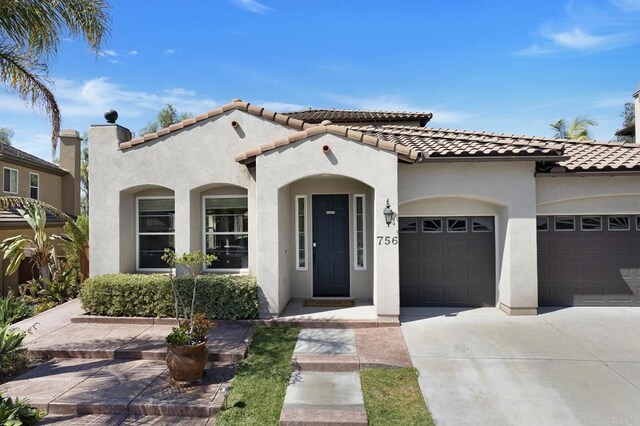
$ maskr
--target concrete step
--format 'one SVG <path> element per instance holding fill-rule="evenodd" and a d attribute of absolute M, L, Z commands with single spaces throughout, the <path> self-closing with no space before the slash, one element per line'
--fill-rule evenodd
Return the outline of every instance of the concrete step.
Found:
<path fill-rule="evenodd" d="M 44 363 L 0 387 L 0 391 L 5 392 L 13 397 L 28 399 L 31 405 L 53 415 L 108 414 L 114 415 L 159 416 L 177 416 L 207 418 L 220 411 L 225 398 L 220 391 L 221 387 L 231 381 L 235 372 L 235 365 L 211 363 L 206 368 L 204 377 L 195 384 L 177 386 L 172 380 L 164 361 L 131 360 L 82 359 L 55 359 Z"/>
<path fill-rule="evenodd" d="M 52 358 L 118 359 L 164 360 L 166 356 L 167 345 L 165 338 L 171 331 L 173 325 L 128 324 L 99 324 L 73 323 L 27 344 L 28 354 L 34 357 L 47 359 Z M 222 326 L 215 328 L 209 333 L 207 347 L 209 354 L 209 360 L 213 362 L 238 362 L 246 356 L 253 330 L 251 327 L 239 326 Z"/>
<path fill-rule="evenodd" d="M 367 417 L 358 372 L 303 372 L 293 372 L 287 389 L 285 399 L 279 422 L 280 426 L 329 425 L 354 426 L 367 425 Z"/>
<path fill-rule="evenodd" d="M 211 426 L 215 424 L 214 418 L 201 418 L 169 416 L 145 416 L 114 414 L 80 415 L 48 415 L 41 420 L 37 425 L 76 426 L 84 426 L 88 425 L 97 426 L 125 426 L 142 425 L 165 426 Z"/>

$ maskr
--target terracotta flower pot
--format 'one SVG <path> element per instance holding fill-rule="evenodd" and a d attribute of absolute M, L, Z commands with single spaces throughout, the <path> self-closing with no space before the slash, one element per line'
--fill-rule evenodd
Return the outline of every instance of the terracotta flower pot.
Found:
<path fill-rule="evenodd" d="M 171 374 L 172 378 L 176 381 L 184 382 L 193 381 L 201 378 L 205 367 L 208 361 L 208 353 L 206 347 L 206 341 L 196 345 L 174 346 L 169 344 L 166 358 L 166 362 Z"/>

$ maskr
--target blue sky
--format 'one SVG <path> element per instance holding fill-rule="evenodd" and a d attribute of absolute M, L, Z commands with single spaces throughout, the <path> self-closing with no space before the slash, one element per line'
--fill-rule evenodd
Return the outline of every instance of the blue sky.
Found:
<path fill-rule="evenodd" d="M 179 110 L 197 114 L 237 98 L 281 111 L 312 107 L 429 111 L 435 114 L 430 126 L 547 136 L 552 134 L 548 124 L 562 117 L 588 116 L 600 122 L 593 133 L 597 139 L 609 140 L 621 125 L 620 112 L 640 83 L 640 0 L 561 1 L 557 0 L 392 1 L 352 0 L 293 1 L 289 0 L 141 1 L 111 0 L 112 30 L 104 50 L 96 57 L 79 40 L 65 40 L 50 70 L 63 118 L 63 128 L 84 131 L 92 124 L 103 123 L 102 113 L 112 107 L 120 113 L 118 123 L 137 132 L 168 102 Z M 0 91 L 0 125 L 14 129 L 14 146 L 50 160 L 49 122 L 23 105 L 16 96 Z"/>

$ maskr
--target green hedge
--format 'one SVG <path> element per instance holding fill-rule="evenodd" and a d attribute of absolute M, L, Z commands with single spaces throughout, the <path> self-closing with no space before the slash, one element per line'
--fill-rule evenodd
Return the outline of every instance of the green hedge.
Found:
<path fill-rule="evenodd" d="M 114 316 L 175 317 L 174 299 L 168 276 L 159 274 L 107 274 L 90 278 L 84 282 L 80 294 L 83 307 L 87 312 L 94 315 Z M 258 288 L 255 277 L 243 275 L 220 275 L 208 274 L 199 276 L 195 312 L 203 312 L 211 319 L 239 319 L 256 318 L 258 311 Z M 180 277 L 175 280 L 179 291 L 186 303 L 190 305 L 192 284 L 191 279 Z"/>

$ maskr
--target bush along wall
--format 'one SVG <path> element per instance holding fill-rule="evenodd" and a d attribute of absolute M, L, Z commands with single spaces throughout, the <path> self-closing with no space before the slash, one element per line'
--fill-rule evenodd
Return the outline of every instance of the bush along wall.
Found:
<path fill-rule="evenodd" d="M 108 316 L 175 317 L 174 299 L 168 276 L 159 274 L 107 274 L 90 278 L 84 282 L 80 294 L 83 307 L 89 314 Z M 211 319 L 224 319 L 231 320 L 256 318 L 258 313 L 258 288 L 255 277 L 244 275 L 226 275 L 209 274 L 198 277 L 195 312 L 203 312 Z M 185 303 L 190 306 L 192 284 L 189 278 L 178 277 L 175 282 Z"/>

